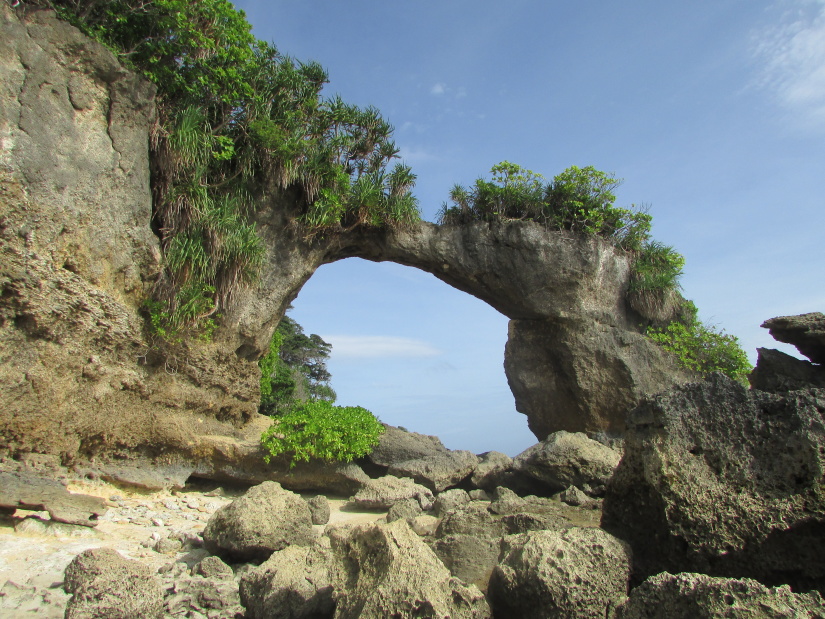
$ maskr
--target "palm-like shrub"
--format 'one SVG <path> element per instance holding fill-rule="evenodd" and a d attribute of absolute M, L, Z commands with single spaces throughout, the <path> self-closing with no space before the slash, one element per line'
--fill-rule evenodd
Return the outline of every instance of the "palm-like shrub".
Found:
<path fill-rule="evenodd" d="M 226 309 L 239 288 L 254 284 L 265 251 L 248 216 L 256 205 L 250 197 L 259 183 L 299 189 L 300 196 L 295 217 L 309 235 L 338 232 L 357 226 L 402 226 L 420 218 L 417 203 L 411 192 L 416 176 L 404 164 L 387 169 L 399 151 L 391 139 L 393 128 L 374 107 L 362 108 L 345 103 L 338 97 L 323 99 L 321 92 L 328 75 L 317 62 L 302 63 L 281 54 L 273 45 L 254 39 L 245 16 L 227 0 L 111 0 L 31 0 L 36 4 L 54 8 L 59 14 L 114 50 L 123 60 L 158 85 L 158 123 L 152 135 L 152 177 L 154 200 L 154 226 L 160 235 L 168 263 L 156 289 L 151 321 L 165 324 L 168 331 L 184 331 Z M 184 311 L 183 290 L 198 291 L 198 312 Z"/>

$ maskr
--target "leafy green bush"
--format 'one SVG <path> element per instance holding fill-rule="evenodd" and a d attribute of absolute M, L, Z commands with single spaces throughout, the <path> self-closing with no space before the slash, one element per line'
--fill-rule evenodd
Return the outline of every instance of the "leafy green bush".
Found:
<path fill-rule="evenodd" d="M 738 338 L 699 321 L 696 312 L 695 305 L 688 301 L 681 321 L 675 321 L 662 328 L 648 328 L 647 333 L 648 337 L 676 356 L 682 366 L 705 376 L 713 372 L 720 372 L 739 382 L 747 383 L 747 376 L 753 368 L 739 342 Z"/>
<path fill-rule="evenodd" d="M 273 425 L 262 434 L 261 443 L 269 453 L 264 458 L 267 463 L 273 457 L 283 454 L 291 454 L 291 464 L 312 459 L 348 462 L 355 458 L 368 455 L 377 444 L 384 428 L 375 416 L 365 408 L 336 406 L 325 400 L 315 400 L 299 404 L 286 414 L 273 420 Z"/>
<path fill-rule="evenodd" d="M 271 185 L 298 190 L 293 216 L 309 235 L 358 227 L 404 226 L 419 219 L 418 204 L 411 191 L 416 177 L 407 165 L 388 167 L 399 151 L 391 139 L 393 128 L 374 107 L 363 108 L 320 96 L 328 74 L 315 62 L 301 63 L 280 54 L 274 46 L 255 39 L 243 12 L 237 11 L 229 0 L 108 0 L 29 0 L 36 5 L 53 8 L 62 17 L 111 48 L 124 62 L 157 84 L 159 122 L 152 135 L 153 226 L 161 238 L 167 265 L 153 292 L 172 323 L 182 325 L 182 331 L 193 330 L 229 306 L 238 289 L 254 284 L 263 261 L 264 247 L 249 217 L 257 187 Z M 186 289 L 198 290 L 210 300 L 209 313 L 184 311 Z"/>
<path fill-rule="evenodd" d="M 554 177 L 550 183 L 544 183 L 544 176 L 510 162 L 504 161 L 491 168 L 492 182 L 479 178 L 471 188 L 455 185 L 450 193 L 451 206 L 444 204 L 439 214 L 439 223 L 446 225 L 458 225 L 474 221 L 492 221 L 523 220 L 536 221 L 552 229 L 567 230 L 601 236 L 626 249 L 640 249 L 649 237 L 651 217 L 644 211 L 615 207 L 613 190 L 622 183 L 614 175 L 599 171 L 591 166 L 583 168 L 573 166 Z"/>

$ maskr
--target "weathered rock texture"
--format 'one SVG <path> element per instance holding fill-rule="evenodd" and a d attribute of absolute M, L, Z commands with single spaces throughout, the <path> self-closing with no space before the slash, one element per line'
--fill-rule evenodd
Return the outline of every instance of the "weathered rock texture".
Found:
<path fill-rule="evenodd" d="M 650 578 L 632 591 L 627 601 L 617 609 L 616 619 L 715 619 L 721 617 L 736 619 L 747 619 L 759 617 L 768 617 L 772 619 L 812 619 L 825 616 L 825 602 L 818 593 L 794 594 L 788 586 L 769 588 L 754 580 L 748 579 L 740 580 L 710 577 L 702 574 L 686 573 L 677 574 L 661 573 Z"/>
<path fill-rule="evenodd" d="M 795 316 L 778 317 L 767 320 L 761 326 L 768 329 L 772 337 L 778 341 L 791 344 L 812 362 L 818 364 L 825 364 L 825 314 L 818 312 L 813 312 Z"/>
<path fill-rule="evenodd" d="M 550 435 L 543 441 L 527 449 L 515 458 L 513 464 L 513 469 L 547 484 L 554 491 L 561 491 L 572 485 L 581 488 L 591 488 L 605 485 L 612 475 L 621 458 L 620 453 L 600 443 L 589 438 L 585 434 L 560 431 Z"/>
<path fill-rule="evenodd" d="M 204 546 L 211 552 L 238 561 L 261 561 L 267 559 L 274 552 L 291 545 L 309 545 L 313 540 L 312 519 L 309 507 L 299 495 L 283 489 L 275 482 L 265 482 L 252 488 L 243 496 L 216 511 L 210 518 L 203 532 Z"/>
<path fill-rule="evenodd" d="M 106 502 L 102 498 L 86 495 L 69 493 L 61 483 L 55 480 L 22 473 L 12 473 L 0 472 L 0 508 L 32 510 L 46 510 L 53 521 L 86 526 L 97 526 L 98 518 L 106 512 Z"/>
<path fill-rule="evenodd" d="M 677 572 L 688 571 L 735 578 L 750 577 L 770 585 L 789 583 L 797 590 L 825 587 L 825 501 L 821 484 L 825 467 L 825 391 L 814 389 L 778 394 L 751 391 L 719 374 L 708 381 L 680 387 L 645 402 L 629 415 L 624 456 L 608 486 L 603 508 L 602 527 L 633 545 L 635 576 L 641 579 L 662 571 Z"/>
<path fill-rule="evenodd" d="M 73 596 L 68 603 L 65 615 L 66 619 L 130 619 L 136 617 L 156 618 L 162 616 L 163 604 L 163 593 L 159 581 L 150 568 L 142 563 L 124 558 L 117 551 L 105 548 L 87 550 L 76 556 L 66 568 L 64 589 Z"/>
<path fill-rule="evenodd" d="M 336 589 L 336 619 L 377 619 L 385 617 L 451 617 L 457 619 L 480 619 L 491 617 L 487 601 L 476 586 L 468 586 L 454 578 L 429 547 L 412 531 L 403 519 L 386 525 L 378 524 L 357 526 L 349 530 L 332 531 L 330 535 L 333 552 L 344 567 L 344 578 Z"/>
<path fill-rule="evenodd" d="M 626 544 L 599 529 L 589 528 L 574 528 L 564 531 L 536 531 L 503 539 L 502 561 L 493 571 L 489 584 L 489 596 L 496 616 L 530 619 L 565 618 L 574 619 L 607 617 L 609 610 L 623 601 L 627 591 L 631 565 L 630 551 Z"/>
<path fill-rule="evenodd" d="M 519 408 L 540 440 L 554 430 L 622 430 L 624 412 L 644 396 L 684 379 L 665 354 L 638 332 L 639 317 L 625 303 L 631 259 L 602 240 L 549 231 L 536 224 L 520 222 L 441 227 L 424 222 L 399 232 L 360 230 L 308 240 L 288 222 L 298 209 L 300 197 L 260 178 L 254 220 L 268 250 L 258 288 L 240 293 L 215 341 L 163 347 L 146 335 L 139 309 L 160 269 L 159 243 L 152 231 L 148 135 L 154 120 L 153 87 L 121 67 L 113 55 L 46 11 L 14 11 L 0 2 L 0 375 L 0 447 L 61 455 L 64 460 L 144 456 L 151 465 L 192 465 L 196 475 L 218 478 L 250 475 L 257 481 L 271 478 L 274 468 L 237 466 L 232 457 L 246 457 L 249 450 L 227 446 L 226 440 L 252 444 L 262 432 L 257 414 L 259 370 L 256 363 L 286 307 L 320 265 L 353 256 L 417 267 L 486 302 L 512 319 L 504 365 Z"/>

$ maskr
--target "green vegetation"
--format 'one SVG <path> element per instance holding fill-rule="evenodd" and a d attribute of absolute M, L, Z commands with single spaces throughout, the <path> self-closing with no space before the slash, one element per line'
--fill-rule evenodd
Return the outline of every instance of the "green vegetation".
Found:
<path fill-rule="evenodd" d="M 189 335 L 209 333 L 238 290 L 255 283 L 265 252 L 252 220 L 259 188 L 273 185 L 296 192 L 296 211 L 290 214 L 308 236 L 334 233 L 357 226 L 404 226 L 419 219 L 417 203 L 411 192 L 416 176 L 403 164 L 387 167 L 399 154 L 391 138 L 393 129 L 374 108 L 360 109 L 336 97 L 325 99 L 320 94 L 328 76 L 317 62 L 302 63 L 280 54 L 273 45 L 255 39 L 245 16 L 227 0 L 108 0 L 34 0 L 38 5 L 54 8 L 58 14 L 113 50 L 125 64 L 142 73 L 158 87 L 158 124 L 152 135 L 153 226 L 161 238 L 166 261 L 149 308 L 149 321 L 158 336 L 175 340 Z"/>
<path fill-rule="evenodd" d="M 347 407 L 335 406 L 324 399 L 301 403 L 284 415 L 275 419 L 272 426 L 263 433 L 261 443 L 270 453 L 264 458 L 268 463 L 272 457 L 284 454 L 292 454 L 292 467 L 296 462 L 314 459 L 348 462 L 355 458 L 367 455 L 377 445 L 384 428 L 372 413 L 361 407 Z"/>
<path fill-rule="evenodd" d="M 504 161 L 491 168 L 492 182 L 479 178 L 471 188 L 455 185 L 450 193 L 451 206 L 444 204 L 439 215 L 439 224 L 452 225 L 478 221 L 506 221 L 519 220 L 536 221 L 551 229 L 566 230 L 604 237 L 623 249 L 638 250 L 649 237 L 651 216 L 641 210 L 616 207 L 614 191 L 622 182 L 613 175 L 599 171 L 591 166 L 583 168 L 571 166 L 547 184 L 543 176 L 512 163 Z"/>
<path fill-rule="evenodd" d="M 258 362 L 261 369 L 261 398 L 260 413 L 268 415 L 277 415 L 286 413 L 302 401 L 315 400 L 335 401 L 336 395 L 329 383 L 331 376 L 326 365 L 332 346 L 316 334 L 307 336 L 300 325 L 290 317 L 285 316 L 274 333 L 270 345 L 269 352 Z"/>
<path fill-rule="evenodd" d="M 312 459 L 348 461 L 368 454 L 377 443 L 383 427 L 373 414 L 363 408 L 334 406 L 335 394 L 329 384 L 331 377 L 326 365 L 332 346 L 316 334 L 307 336 L 301 326 L 286 315 L 274 333 L 271 341 L 269 353 L 259 361 L 261 372 L 261 413 L 273 416 L 273 423 L 260 438 L 269 455 L 264 458 L 268 463 L 272 457 L 284 454 L 291 454 L 291 464 Z"/>
<path fill-rule="evenodd" d="M 684 303 L 682 319 L 673 322 L 662 328 L 648 327 L 647 336 L 675 355 L 683 366 L 704 376 L 714 372 L 720 372 L 737 381 L 747 384 L 747 376 L 753 368 L 750 364 L 736 337 L 698 321 L 695 305 L 690 301 Z"/>

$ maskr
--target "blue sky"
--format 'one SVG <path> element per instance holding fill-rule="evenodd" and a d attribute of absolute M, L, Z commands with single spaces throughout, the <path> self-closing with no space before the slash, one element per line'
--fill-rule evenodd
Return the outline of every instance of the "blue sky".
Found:
<path fill-rule="evenodd" d="M 701 318 L 737 336 L 754 361 L 756 347 L 779 347 L 759 325 L 769 317 L 825 310 L 825 4 L 820 0 L 698 0 L 691 3 L 511 0 L 507 3 L 473 0 L 391 2 L 375 0 L 253 0 L 234 3 L 246 12 L 256 34 L 299 60 L 318 60 L 331 74 L 325 93 L 362 105 L 375 105 L 396 128 L 395 139 L 418 177 L 416 191 L 425 220 L 433 220 L 453 183 L 469 184 L 504 159 L 551 177 L 571 165 L 592 165 L 626 180 L 617 192 L 619 205 L 648 204 L 654 219 L 654 237 L 683 253 L 687 261 L 682 283 L 685 296 L 697 302 Z M 514 455 L 536 441 L 517 412 L 502 367 L 508 320 L 478 300 L 452 289 L 430 275 L 405 267 L 351 259 L 321 268 L 300 293 L 291 315 L 310 333 L 318 333 L 334 345 L 329 365 L 340 404 L 364 406 L 389 423 L 440 437 L 448 447 L 481 452 L 494 449 Z"/>

